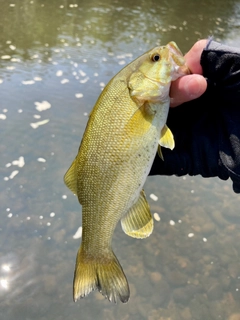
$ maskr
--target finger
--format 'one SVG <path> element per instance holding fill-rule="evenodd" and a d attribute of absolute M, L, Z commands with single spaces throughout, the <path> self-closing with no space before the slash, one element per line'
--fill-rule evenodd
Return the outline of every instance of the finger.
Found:
<path fill-rule="evenodd" d="M 202 74 L 202 68 L 200 64 L 200 60 L 203 49 L 206 47 L 207 41 L 206 39 L 202 39 L 202 40 L 197 41 L 185 56 L 186 63 L 188 66 L 192 74 Z"/>
<path fill-rule="evenodd" d="M 207 83 L 205 78 L 203 76 L 196 74 L 191 74 L 193 75 L 188 75 L 180 78 L 175 81 L 173 81 L 171 86 L 170 93 L 170 105 L 171 107 L 175 107 L 183 103 L 197 98 L 201 96 L 205 91 L 207 87 Z"/>

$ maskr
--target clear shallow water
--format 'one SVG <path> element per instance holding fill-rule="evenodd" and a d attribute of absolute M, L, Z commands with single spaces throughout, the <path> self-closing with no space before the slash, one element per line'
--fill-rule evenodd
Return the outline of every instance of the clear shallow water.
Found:
<path fill-rule="evenodd" d="M 162 221 L 156 221 L 154 233 L 147 239 L 140 241 L 127 237 L 118 226 L 113 238 L 113 246 L 130 283 L 131 298 L 128 304 L 112 305 L 97 292 L 76 303 L 72 302 L 72 280 L 76 254 L 81 240 L 73 237 L 81 224 L 81 208 L 76 199 L 63 184 L 63 176 L 76 154 L 87 120 L 88 115 L 103 87 L 122 67 L 145 51 L 158 44 L 165 44 L 173 39 L 185 53 L 198 39 L 213 35 L 216 39 L 232 45 L 240 46 L 239 27 L 239 1 L 209 1 L 198 3 L 197 14 L 195 1 L 154 1 L 84 1 L 20 1 L 0 1 L 1 6 L 0 17 L 0 126 L 1 141 L 0 194 L 0 301 L 1 319 L 96 319 L 175 319 L 225 319 L 236 320 L 240 313 L 239 301 L 240 297 L 239 197 L 233 193 L 230 182 L 223 182 L 216 179 L 161 177 L 149 177 L 144 187 L 153 213 L 157 213 Z M 155 202 L 151 197 L 151 193 L 159 197 Z"/>

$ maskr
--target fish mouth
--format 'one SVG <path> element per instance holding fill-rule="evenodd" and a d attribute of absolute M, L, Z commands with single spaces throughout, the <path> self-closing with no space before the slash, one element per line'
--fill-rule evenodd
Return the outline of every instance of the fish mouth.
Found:
<path fill-rule="evenodd" d="M 186 75 L 191 74 L 191 72 L 187 65 L 185 64 L 183 65 L 179 65 L 181 66 L 177 65 L 175 66 L 176 78 L 180 77 L 178 76 L 182 76 Z M 172 81 L 174 81 L 173 79 L 175 78 L 173 78 Z"/>

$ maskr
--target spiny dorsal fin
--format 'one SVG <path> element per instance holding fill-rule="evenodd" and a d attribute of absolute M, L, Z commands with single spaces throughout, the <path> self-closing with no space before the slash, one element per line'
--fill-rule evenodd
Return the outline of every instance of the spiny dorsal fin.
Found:
<path fill-rule="evenodd" d="M 132 207 L 125 216 L 121 219 L 121 223 L 123 231 L 128 235 L 135 238 L 145 238 L 149 236 L 152 232 L 153 230 L 153 219 L 151 214 L 149 205 L 146 199 L 144 191 L 142 190 L 141 192 L 138 200 Z"/>
<path fill-rule="evenodd" d="M 168 128 L 166 124 L 165 124 L 161 131 L 161 137 L 160 135 L 159 145 L 169 149 L 173 150 L 175 146 L 174 138 L 172 133 L 170 129 Z"/>
<path fill-rule="evenodd" d="M 76 167 L 76 158 L 75 158 L 69 169 L 67 171 L 65 175 L 64 176 L 64 181 L 67 187 L 76 195 L 77 195 L 77 179 L 75 167 Z"/>

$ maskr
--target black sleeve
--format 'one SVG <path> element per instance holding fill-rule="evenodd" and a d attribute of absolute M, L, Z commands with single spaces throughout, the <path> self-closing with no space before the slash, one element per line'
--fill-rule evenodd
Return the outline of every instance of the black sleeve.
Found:
<path fill-rule="evenodd" d="M 175 108 L 170 108 L 167 124 L 173 133 L 175 141 L 175 147 L 173 151 L 162 147 L 164 162 L 156 155 L 150 174 L 171 175 L 201 175 L 204 177 L 218 177 L 226 181 L 230 176 L 233 182 L 233 189 L 236 193 L 240 193 L 240 50 L 220 44 L 214 41 L 210 40 L 202 53 L 201 59 L 201 63 L 203 70 L 203 75 L 207 80 L 208 85 L 205 93 L 199 98 L 183 104 Z"/>

